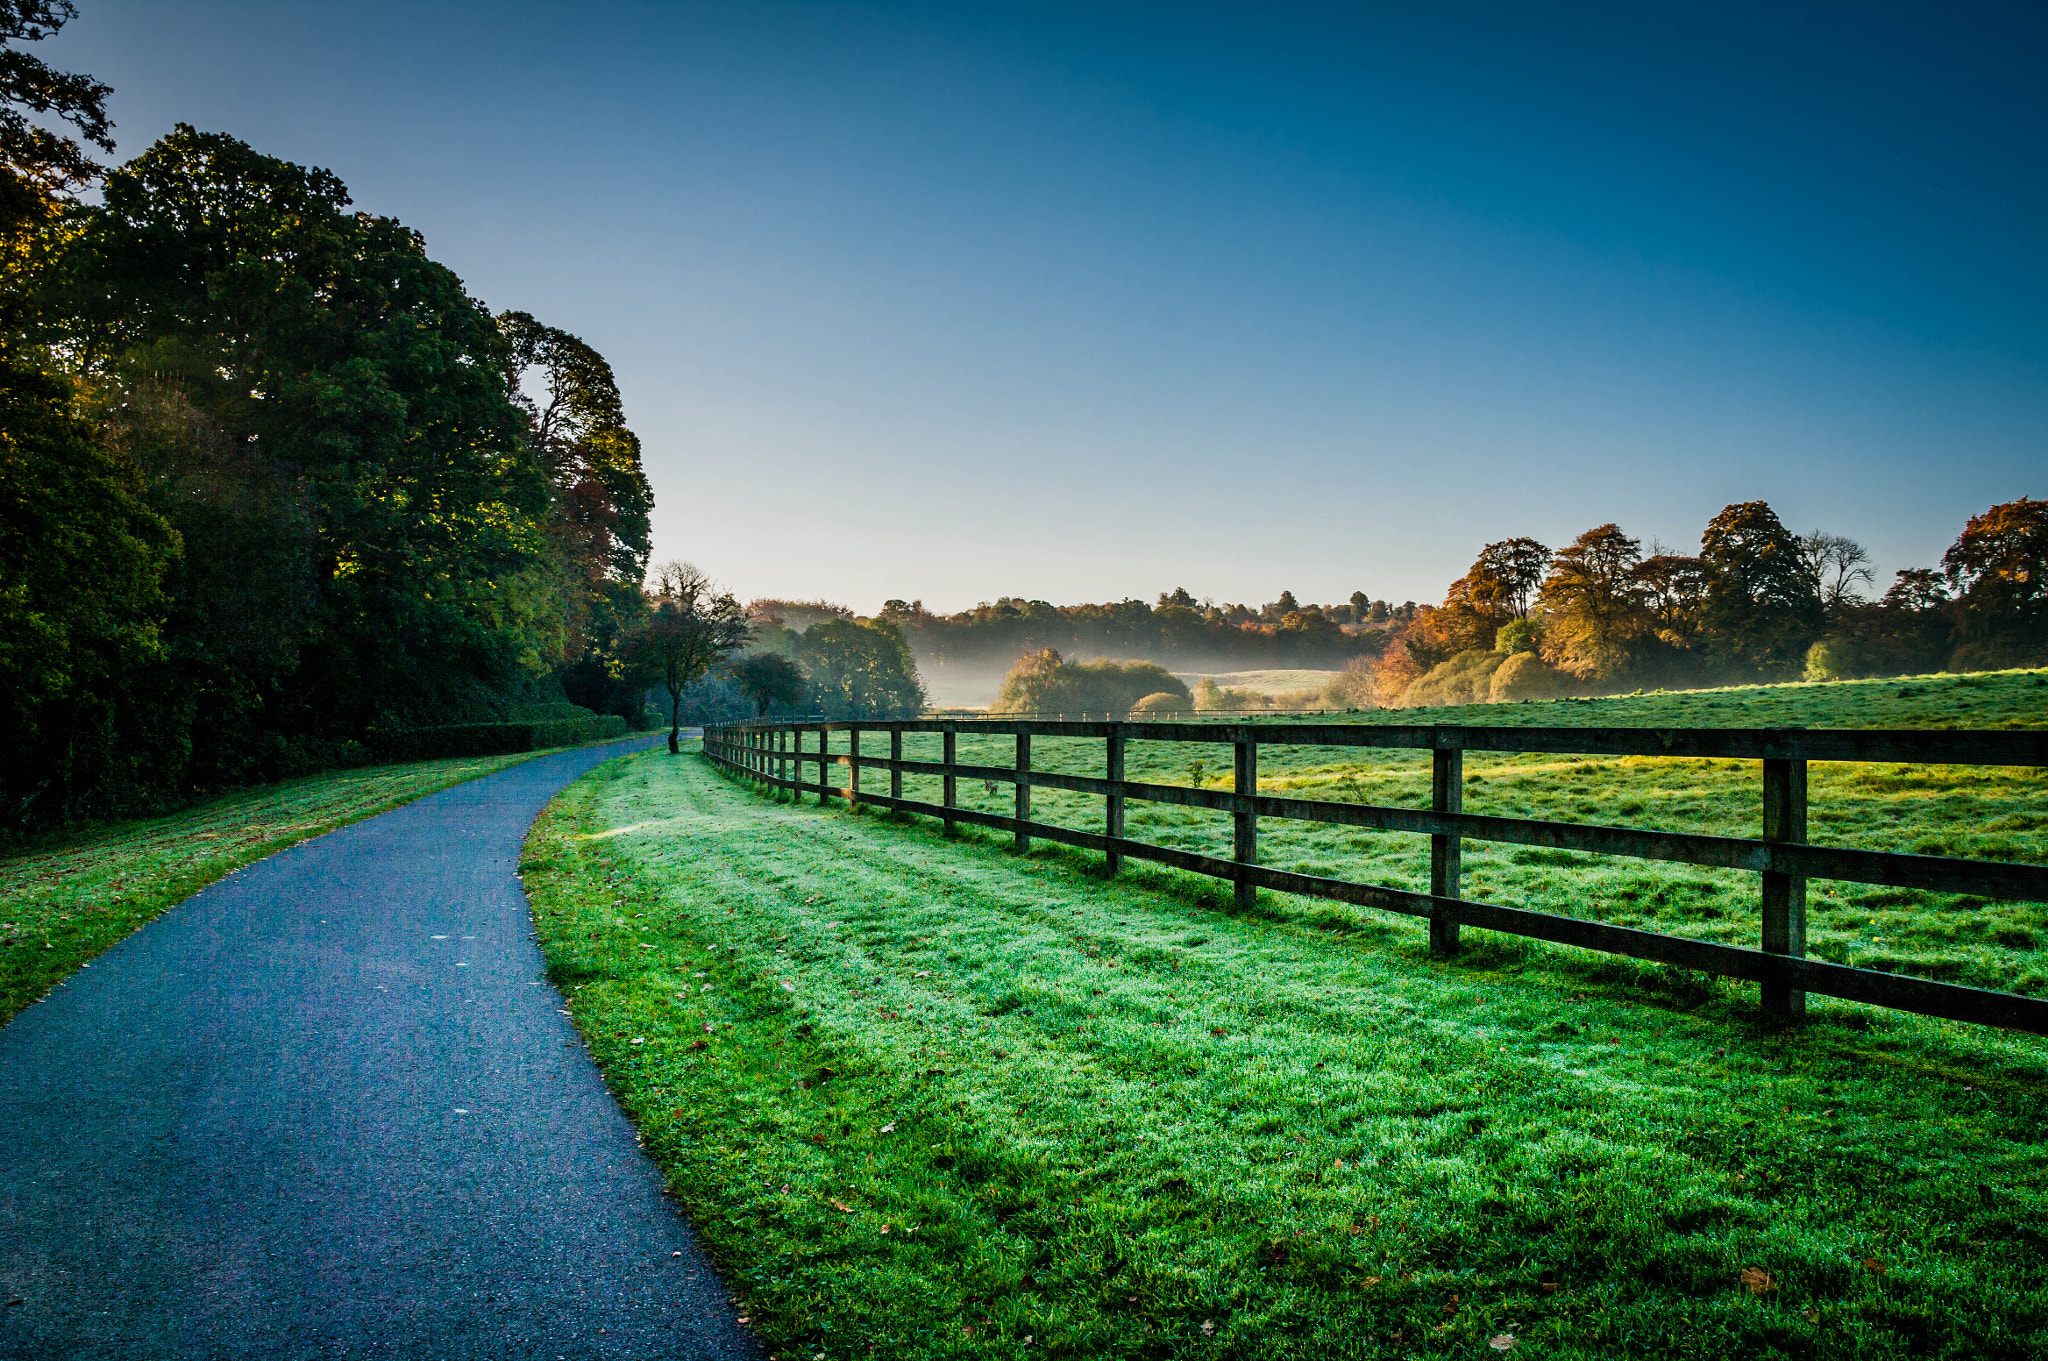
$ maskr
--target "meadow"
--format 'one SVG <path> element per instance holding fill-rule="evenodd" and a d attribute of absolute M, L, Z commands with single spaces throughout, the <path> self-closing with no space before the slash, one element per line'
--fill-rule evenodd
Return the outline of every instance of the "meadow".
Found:
<path fill-rule="evenodd" d="M 1266 893 L 1253 911 L 1233 911 L 1228 886 L 1145 865 L 1107 881 L 1099 857 L 1051 846 L 1018 857 L 1003 838 L 943 837 L 932 821 L 773 800 L 693 759 L 650 755 L 610 763 L 569 790 L 534 829 L 523 868 L 552 972 L 610 1081 L 770 1348 L 785 1358 L 1062 1356 L 2021 1357 L 2048 1354 L 2048 1041 L 1816 999 L 1809 1025 L 1779 1033 L 1759 1023 L 1753 987 L 1471 930 L 1460 956 L 1432 960 L 1419 922 Z M 2042 676 L 2016 673 L 1432 711 L 1438 721 L 1731 726 L 2035 726 L 2048 719 Z M 2048 778 L 2031 770 L 1824 767 L 1812 772 L 1813 839 L 2037 862 L 2047 858 Z M 1470 756 L 1466 808 L 1572 820 L 1751 832 L 1759 796 L 1753 763 Z M 2044 984 L 2041 908 L 1815 883 L 1810 911 L 1814 954 L 2038 992 Z M 1753 943 L 1754 876 L 1467 843 L 1469 895 Z M 1427 796 L 1427 759 L 1408 752 L 1264 751 L 1261 788 L 1419 805 Z M 1261 858 L 1283 866 L 1413 887 L 1426 877 L 1426 839 L 1267 821 Z M 1213 850 L 1228 845 L 1224 818 L 1195 810 L 1132 805 L 1132 836 Z M 1217 783 L 1218 747 L 1136 744 L 1132 778 Z M 1099 773 L 1102 744 L 1040 742 L 1035 763 Z M 1100 801 L 1039 791 L 1038 815 L 1099 826 Z M 1010 790 L 975 785 L 962 796 L 1006 807 Z"/>
<path fill-rule="evenodd" d="M 170 907 L 224 875 L 282 848 L 536 755 L 532 753 L 451 759 L 327 773 L 227 794 L 168 816 L 120 823 L 47 839 L 28 851 L 0 861 L 0 1025 L 66 977 Z"/>

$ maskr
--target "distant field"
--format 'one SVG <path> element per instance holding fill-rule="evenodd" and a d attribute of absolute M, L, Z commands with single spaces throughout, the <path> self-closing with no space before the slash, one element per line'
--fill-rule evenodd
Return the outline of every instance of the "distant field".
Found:
<path fill-rule="evenodd" d="M 1265 893 L 1257 911 L 1233 913 L 1227 886 L 1144 865 L 1106 882 L 1097 856 L 1050 846 L 1018 858 L 1001 838 L 942 838 L 933 823 L 769 800 L 693 761 L 654 756 L 615 763 L 571 788 L 535 829 L 524 866 L 549 964 L 607 1075 L 773 1352 L 784 1357 L 1598 1357 L 2033 1358 L 2048 1345 L 2048 1041 L 1816 999 L 1812 1024 L 1782 1035 L 1759 1024 L 1753 987 L 1468 929 L 1460 957 L 1432 961 L 1418 922 Z M 1760 726 L 2038 726 L 2048 721 L 2048 676 L 2005 674 L 1432 711 L 1432 721 Z M 2048 772 L 1829 766 L 1812 771 L 1815 840 L 2033 861 L 2048 860 Z M 1814 883 L 1814 953 L 1965 981 L 2048 992 L 2044 907 Z M 1468 809 L 1660 827 L 1753 832 L 1759 795 L 1754 763 L 1468 756 Z M 1472 896 L 1754 942 L 1756 877 L 1466 843 Z M 1266 859 L 1283 866 L 1415 887 L 1426 875 L 1427 839 L 1265 821 Z M 1419 805 L 1427 794 L 1426 755 L 1266 750 L 1262 787 Z M 1225 821 L 1193 810 L 1134 805 L 1133 834 L 1218 850 Z M 1134 778 L 1213 781 L 1223 748 L 1137 743 Z M 1037 741 L 1035 759 L 1099 772 L 1101 744 Z M 1098 826 L 1100 802 L 1039 791 L 1036 808 Z M 1010 796 L 969 783 L 962 794 L 994 809 Z"/>
<path fill-rule="evenodd" d="M 1326 670 L 1296 669 L 1270 669 L 1220 673 L 1174 673 L 1178 679 L 1192 687 L 1205 678 L 1214 680 L 1220 687 L 1250 690 L 1267 694 L 1275 694 L 1321 688 L 1341 672 Z"/>

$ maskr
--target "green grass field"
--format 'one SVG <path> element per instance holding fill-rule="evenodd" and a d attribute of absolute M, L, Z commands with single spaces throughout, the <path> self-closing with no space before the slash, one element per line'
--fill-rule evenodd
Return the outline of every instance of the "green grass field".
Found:
<path fill-rule="evenodd" d="M 538 754 L 449 759 L 323 774 L 231 794 L 165 817 L 106 826 L 0 861 L 0 1025 L 48 992 L 51 987 L 171 906 L 228 873 L 282 848 Z"/>
<path fill-rule="evenodd" d="M 932 823 L 770 800 L 694 760 L 652 755 L 610 763 L 559 799 L 529 839 L 525 872 L 550 965 L 607 1076 L 778 1357 L 1478 1357 L 2040 1357 L 2048 1347 L 2048 1041 L 1815 999 L 1812 1024 L 1780 1035 L 1757 1023 L 1754 988 L 1476 931 L 1455 961 L 1430 960 L 1421 923 L 1281 896 L 1233 914 L 1226 885 L 1141 865 L 1108 882 L 1096 857 L 1051 846 L 1024 858 L 974 834 L 947 841 Z M 1716 692 L 1432 713 L 1439 721 L 1842 726 L 2035 725 L 2048 716 L 2039 677 L 2020 674 Z M 1815 769 L 1814 839 L 2041 861 L 2048 783 L 2039 771 Z M 1471 758 L 1467 807 L 1636 825 L 1752 829 L 1757 773 L 1731 763 Z M 2040 908 L 1814 885 L 1815 953 L 2040 990 Z M 1467 844 L 1472 895 L 1743 941 L 1755 937 L 1754 878 Z M 1346 750 L 1265 755 L 1265 788 L 1419 802 L 1427 757 Z M 1418 884 L 1424 839 L 1268 823 L 1267 859 L 1363 879 Z M 1132 814 L 1133 836 L 1219 847 L 1222 819 L 1166 807 Z M 1138 745 L 1133 778 L 1189 777 L 1198 749 Z M 1038 761 L 1099 770 L 1100 745 L 1039 741 Z M 1100 802 L 1039 793 L 1039 807 L 1093 826 Z"/>

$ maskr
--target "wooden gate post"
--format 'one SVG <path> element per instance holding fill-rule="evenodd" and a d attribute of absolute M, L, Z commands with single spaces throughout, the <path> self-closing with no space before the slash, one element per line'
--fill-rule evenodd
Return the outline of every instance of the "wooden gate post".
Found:
<path fill-rule="evenodd" d="M 955 723 L 948 722 L 943 729 L 942 763 L 944 768 L 942 778 L 943 789 L 942 796 L 943 806 L 949 810 L 957 806 L 956 746 L 957 732 Z M 943 833 L 948 836 L 954 835 L 957 821 L 949 814 L 943 817 Z"/>
<path fill-rule="evenodd" d="M 1432 810 L 1441 813 L 1462 812 L 1462 750 L 1438 748 L 1432 751 Z M 1461 896 L 1461 839 L 1455 835 L 1431 834 L 1431 892 L 1433 896 L 1453 899 Z M 1455 954 L 1459 945 L 1460 926 L 1457 920 L 1441 910 L 1432 912 L 1430 931 L 1431 952 L 1440 955 Z"/>
<path fill-rule="evenodd" d="M 857 725 L 849 733 L 849 756 L 851 760 L 849 782 L 849 806 L 857 804 L 861 787 L 860 744 L 860 730 Z"/>
<path fill-rule="evenodd" d="M 1257 793 L 1257 743 L 1241 728 L 1235 743 L 1234 791 L 1237 796 L 1234 818 L 1234 859 L 1241 868 L 1235 882 L 1235 905 L 1241 909 L 1255 906 L 1257 889 L 1249 870 L 1257 863 L 1258 817 L 1252 802 Z"/>
<path fill-rule="evenodd" d="M 1803 959 L 1806 953 L 1806 878 L 1802 875 L 1766 870 L 1762 875 L 1762 949 L 1768 953 Z M 1763 839 L 1770 842 L 1801 843 L 1806 839 L 1807 803 L 1807 765 L 1804 759 L 1766 759 L 1763 763 Z M 1767 1018 L 1782 1024 L 1796 1024 L 1805 1018 L 1806 993 L 1785 983 L 1766 982 L 1761 985 L 1761 1002 Z"/>
<path fill-rule="evenodd" d="M 820 788 L 819 799 L 821 807 L 827 806 L 830 796 L 829 791 L 832 787 L 828 778 L 829 726 L 824 723 L 819 723 L 818 781 Z"/>
<path fill-rule="evenodd" d="M 1112 722 L 1107 740 L 1106 778 L 1113 786 L 1118 785 L 1125 779 L 1125 727 L 1121 722 Z M 1106 835 L 1114 840 L 1124 837 L 1125 799 L 1119 788 L 1113 788 L 1106 798 Z M 1106 852 L 1106 867 L 1109 875 L 1114 876 L 1120 872 L 1123 860 L 1122 853 L 1113 847 Z"/>
<path fill-rule="evenodd" d="M 1029 821 L 1031 808 L 1030 775 L 1031 764 L 1031 738 L 1028 732 L 1019 732 L 1015 739 L 1015 753 L 1014 817 L 1021 824 Z M 1019 854 L 1028 853 L 1031 844 L 1029 834 L 1020 826 L 1015 833 L 1015 847 Z"/>
<path fill-rule="evenodd" d="M 898 800 L 903 798 L 903 774 L 899 767 L 903 757 L 903 733 L 901 728 L 892 729 L 890 736 L 890 759 L 893 764 L 890 773 L 890 798 Z"/>
<path fill-rule="evenodd" d="M 792 723 L 789 733 L 789 768 L 791 779 L 790 790 L 793 804 L 801 804 L 803 795 L 802 787 L 803 761 L 802 725 Z"/>

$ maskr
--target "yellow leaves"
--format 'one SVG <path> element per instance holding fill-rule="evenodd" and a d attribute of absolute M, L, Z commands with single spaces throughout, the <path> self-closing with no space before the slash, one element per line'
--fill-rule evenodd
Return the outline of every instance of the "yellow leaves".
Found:
<path fill-rule="evenodd" d="M 1753 1296 L 1760 1296 L 1777 1290 L 1777 1284 L 1766 1270 L 1753 1266 L 1743 1269 L 1738 1278 L 1741 1285 Z"/>

